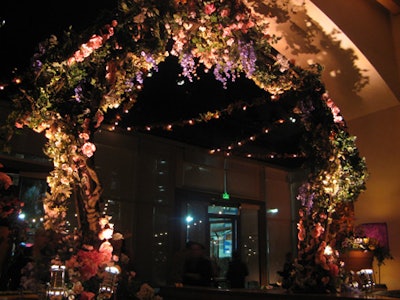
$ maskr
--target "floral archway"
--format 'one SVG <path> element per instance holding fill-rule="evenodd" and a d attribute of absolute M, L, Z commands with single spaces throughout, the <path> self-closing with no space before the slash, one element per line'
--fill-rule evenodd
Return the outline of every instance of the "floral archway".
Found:
<path fill-rule="evenodd" d="M 328 95 L 320 79 L 321 67 L 313 64 L 308 70 L 298 67 L 273 49 L 273 45 L 279 38 L 270 32 L 267 19 L 251 10 L 244 2 L 237 0 L 208 1 L 178 0 L 161 1 L 151 0 L 126 0 L 121 2 L 117 13 L 99 28 L 78 35 L 68 32 L 60 39 L 53 36 L 39 46 L 39 51 L 33 57 L 34 67 L 23 79 L 24 84 L 14 98 L 15 109 L 9 117 L 9 123 L 19 128 L 26 127 L 45 134 L 47 141 L 44 151 L 53 162 L 54 168 L 47 179 L 51 191 L 44 200 L 45 214 L 44 227 L 62 234 L 68 232 L 66 218 L 69 203 L 75 199 L 81 213 L 79 218 L 82 244 L 99 245 L 99 241 L 104 240 L 103 232 L 111 226 L 99 213 L 99 204 L 102 188 L 90 160 L 96 149 L 92 141 L 93 134 L 100 126 L 109 111 L 122 106 L 127 111 L 133 107 L 143 87 L 143 81 L 146 76 L 157 71 L 157 66 L 169 56 L 177 57 L 182 68 L 182 74 L 187 81 L 194 80 L 199 65 L 215 75 L 215 79 L 223 85 L 241 75 L 251 79 L 275 101 L 287 94 L 291 94 L 297 100 L 294 111 L 302 121 L 300 126 L 305 128 L 303 154 L 307 157 L 308 179 L 299 190 L 298 198 L 301 202 L 298 230 L 298 262 L 302 267 L 297 270 L 295 288 L 323 290 L 332 288 L 338 262 L 325 252 L 328 245 L 335 251 L 335 240 L 338 233 L 334 221 L 341 213 L 339 208 L 344 204 L 353 202 L 364 189 L 367 176 L 365 161 L 359 155 L 354 136 L 349 134 L 339 109 Z M 10 127 L 10 133 L 16 129 Z"/>

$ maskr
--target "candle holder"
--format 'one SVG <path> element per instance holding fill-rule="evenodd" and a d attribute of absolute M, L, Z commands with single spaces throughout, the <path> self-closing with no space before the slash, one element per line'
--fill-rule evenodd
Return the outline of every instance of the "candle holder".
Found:
<path fill-rule="evenodd" d="M 67 296 L 67 292 L 65 286 L 65 271 L 66 267 L 63 265 L 52 265 L 50 269 L 51 273 L 51 275 L 49 285 L 47 289 L 47 298 L 50 299 L 62 299 Z"/>
<path fill-rule="evenodd" d="M 363 269 L 359 271 L 358 270 L 357 274 L 360 280 L 361 288 L 363 291 L 368 292 L 372 292 L 375 286 L 375 283 L 373 279 L 373 270 L 371 269 Z"/>
<path fill-rule="evenodd" d="M 119 273 L 120 275 L 120 270 L 118 266 L 107 266 L 105 269 L 105 274 L 102 283 L 100 284 L 99 291 L 99 298 L 97 299 L 110 299 L 112 295 L 115 291 L 117 286 L 118 278 Z"/>

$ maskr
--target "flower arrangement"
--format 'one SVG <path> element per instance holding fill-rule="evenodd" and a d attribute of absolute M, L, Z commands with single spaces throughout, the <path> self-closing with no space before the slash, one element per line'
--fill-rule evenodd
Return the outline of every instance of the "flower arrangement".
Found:
<path fill-rule="evenodd" d="M 191 82 L 197 75 L 197 66 L 202 65 L 206 72 L 211 72 L 224 87 L 229 80 L 233 81 L 239 76 L 246 76 L 267 92 L 275 102 L 289 94 L 296 101 L 293 111 L 299 116 L 306 131 L 304 138 L 303 152 L 308 161 L 309 178 L 300 188 L 298 198 L 301 202 L 298 227 L 298 256 L 295 288 L 323 290 L 331 287 L 337 268 L 335 249 L 327 251 L 334 239 L 331 224 L 334 213 L 340 215 L 340 204 L 354 201 L 364 189 L 367 176 L 365 160 L 359 156 L 354 137 L 349 135 L 339 109 L 326 92 L 320 79 L 321 67 L 313 64 L 308 70 L 296 67 L 290 60 L 275 52 L 272 46 L 279 38 L 269 31 L 268 16 L 257 15 L 246 2 L 227 0 L 211 0 L 207 1 L 179 0 L 160 1 L 152 0 L 120 0 L 118 14 L 109 19 L 95 32 L 85 32 L 77 36 L 68 31 L 61 40 L 53 36 L 39 46 L 39 51 L 33 56 L 34 68 L 26 74 L 25 86 L 14 97 L 15 108 L 8 121 L 18 129 L 25 126 L 44 133 L 48 140 L 44 152 L 53 160 L 54 168 L 48 178 L 50 192 L 44 201 L 45 213 L 45 228 L 59 232 L 67 232 L 66 221 L 67 207 L 75 188 L 78 192 L 77 199 L 82 208 L 81 217 L 82 244 L 74 247 L 75 251 L 86 244 L 96 246 L 96 234 L 102 230 L 98 205 L 102 189 L 91 163 L 96 147 L 91 141 L 93 134 L 107 117 L 107 112 L 120 107 L 126 112 L 135 104 L 144 82 L 144 78 L 157 70 L 157 66 L 169 56 L 176 56 L 182 68 L 182 77 Z M 100 250 L 97 246 L 88 252 L 77 252 L 70 262 L 73 266 L 77 263 L 85 267 L 87 274 L 72 274 L 84 281 L 96 271 L 84 263 L 90 256 L 98 266 L 105 262 Z"/>
<path fill-rule="evenodd" d="M 352 235 L 345 238 L 342 242 L 341 247 L 341 251 L 354 250 L 368 251 L 373 253 L 373 255 L 377 262 L 378 266 L 382 265 L 386 259 L 393 259 L 393 258 L 388 247 L 384 245 L 382 245 L 378 239 L 373 237 L 369 237 L 363 234 L 357 235 Z"/>
<path fill-rule="evenodd" d="M 342 242 L 342 249 L 358 250 L 373 251 L 379 246 L 379 244 L 377 240 L 373 238 L 363 237 L 357 237 L 351 236 L 351 237 L 344 238 L 346 239 Z"/>
<path fill-rule="evenodd" d="M 40 293 L 48 292 L 52 287 L 49 283 L 50 279 L 50 266 L 62 266 L 65 270 L 65 276 L 61 286 L 57 287 L 67 299 L 110 299 L 115 294 L 123 299 L 144 300 L 163 300 L 149 284 L 141 282 L 136 279 L 136 273 L 129 266 L 129 258 L 121 248 L 124 238 L 122 234 L 113 232 L 109 217 L 100 218 L 103 229 L 99 235 L 100 247 L 80 243 L 81 235 L 77 232 L 68 236 L 69 240 L 57 241 L 54 235 L 50 237 L 45 230 L 38 234 L 39 239 L 36 240 L 31 253 L 26 263 L 21 270 L 22 275 L 19 287 L 25 290 Z M 109 268 L 119 270 L 113 274 L 113 280 L 109 280 Z M 66 251 L 59 247 L 60 244 L 67 247 Z M 49 299 L 58 299 L 57 296 L 49 296 Z M 53 246 L 49 246 L 50 240 L 53 242 Z M 43 247 L 34 249 L 35 245 Z M 40 238 L 45 235 L 45 239 Z"/>

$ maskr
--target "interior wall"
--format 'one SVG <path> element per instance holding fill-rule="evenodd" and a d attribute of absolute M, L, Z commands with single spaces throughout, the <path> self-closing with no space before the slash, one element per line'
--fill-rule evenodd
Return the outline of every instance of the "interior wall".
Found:
<path fill-rule="evenodd" d="M 368 170 L 370 175 L 367 184 L 367 189 L 359 198 L 355 204 L 356 223 L 387 222 L 389 234 L 389 244 L 394 260 L 386 260 L 384 265 L 380 267 L 380 275 L 381 283 L 386 284 L 389 290 L 400 289 L 400 282 L 398 279 L 400 267 L 400 237 L 398 234 L 398 228 L 400 228 L 400 213 L 399 204 L 400 186 L 399 182 L 400 176 L 400 156 L 399 152 L 400 146 L 400 104 L 397 107 L 378 112 L 362 118 L 349 122 L 349 131 L 357 137 L 356 143 L 361 153 L 366 159 Z M 375 262 L 374 269 L 377 282 L 379 277 L 379 270 Z"/>
<path fill-rule="evenodd" d="M 291 234 L 293 230 L 292 209 L 290 198 L 292 197 L 290 187 L 288 183 L 288 173 L 279 169 L 266 168 L 265 173 L 266 175 L 265 182 L 267 225 L 267 249 L 269 253 L 268 260 L 268 269 L 269 273 L 268 276 L 269 284 L 280 282 L 282 279 L 277 272 L 283 270 L 283 266 L 285 262 L 285 257 L 287 253 L 291 253 L 294 257 L 293 246 L 296 237 Z"/>
<path fill-rule="evenodd" d="M 391 15 L 389 11 L 382 6 L 377 1 L 355 0 L 350 1 L 346 0 L 327 1 L 323 0 L 310 0 L 314 3 L 332 19 L 337 26 L 347 35 L 374 66 L 397 97 L 400 95 L 400 86 L 398 82 L 400 78 L 400 65 L 395 63 L 397 54 L 399 50 L 396 41 L 399 39 L 398 34 L 398 23 L 399 16 Z"/>

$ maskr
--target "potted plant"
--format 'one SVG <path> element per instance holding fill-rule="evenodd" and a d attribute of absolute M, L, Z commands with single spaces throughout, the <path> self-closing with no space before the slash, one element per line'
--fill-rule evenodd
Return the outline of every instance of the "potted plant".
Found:
<path fill-rule="evenodd" d="M 348 271 L 352 270 L 356 271 L 361 269 L 372 268 L 372 263 L 373 259 L 376 259 L 378 267 L 382 265 L 386 259 L 393 259 L 388 246 L 381 242 L 378 237 L 371 236 L 366 233 L 362 230 L 362 227 L 358 227 L 353 235 L 345 238 L 342 242 L 342 252 L 341 256 L 340 256 L 345 263 L 345 269 Z M 350 268 L 356 268 L 359 267 L 359 269 L 355 270 Z"/>

